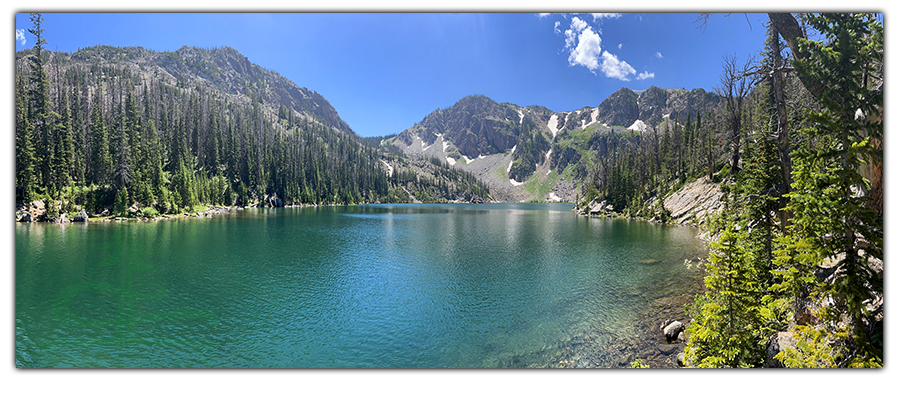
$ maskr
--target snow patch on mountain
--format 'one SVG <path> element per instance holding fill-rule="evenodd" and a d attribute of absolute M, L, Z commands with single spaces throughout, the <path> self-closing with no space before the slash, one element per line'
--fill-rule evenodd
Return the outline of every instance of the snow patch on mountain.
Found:
<path fill-rule="evenodd" d="M 627 129 L 639 132 L 643 132 L 647 129 L 647 125 L 642 121 L 638 119 L 630 126 Z"/>
<path fill-rule="evenodd" d="M 553 114 L 550 118 L 547 125 L 550 130 L 555 140 L 558 130 L 557 125 L 558 127 L 558 118 L 559 118 L 557 114 Z"/>

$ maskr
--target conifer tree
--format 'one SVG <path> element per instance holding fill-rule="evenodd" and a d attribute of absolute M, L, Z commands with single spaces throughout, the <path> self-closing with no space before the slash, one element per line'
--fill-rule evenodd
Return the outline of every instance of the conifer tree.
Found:
<path fill-rule="evenodd" d="M 49 92 L 51 84 L 45 67 L 44 54 L 44 46 L 47 42 L 43 35 L 43 16 L 39 13 L 33 13 L 29 15 L 34 27 L 28 30 L 36 38 L 31 58 L 32 70 L 30 85 L 31 92 L 28 99 L 31 103 L 30 118 L 32 123 L 36 149 L 36 157 L 37 169 L 40 179 L 41 188 L 48 189 L 52 182 L 52 153 L 53 149 L 52 136 L 52 125 L 56 114 L 52 110 L 52 105 Z"/>
<path fill-rule="evenodd" d="M 110 153 L 110 144 L 107 129 L 104 121 L 101 92 L 97 89 L 92 107 L 91 120 L 91 153 L 92 151 L 91 163 L 92 181 L 96 184 L 107 184 L 110 178 L 110 174 L 112 170 L 112 159 Z"/>
<path fill-rule="evenodd" d="M 27 204 L 35 198 L 35 188 L 37 181 L 35 170 L 34 128 L 29 118 L 27 96 L 25 92 L 24 77 L 17 75 L 16 108 L 16 181 L 17 199 Z"/>

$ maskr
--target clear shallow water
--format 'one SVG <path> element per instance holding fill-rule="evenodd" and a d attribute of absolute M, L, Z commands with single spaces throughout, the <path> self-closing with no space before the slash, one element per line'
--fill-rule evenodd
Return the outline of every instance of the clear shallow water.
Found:
<path fill-rule="evenodd" d="M 580 217 L 561 204 L 397 205 L 242 210 L 223 217 L 145 222 L 72 224 L 16 224 L 16 363 L 18 367 L 359 367 L 414 368 L 548 367 L 566 359 L 562 346 L 578 337 L 599 335 L 607 339 L 640 333 L 638 314 L 656 299 L 683 294 L 697 285 L 696 274 L 682 264 L 706 253 L 693 228 L 655 225 L 644 222 Z"/>

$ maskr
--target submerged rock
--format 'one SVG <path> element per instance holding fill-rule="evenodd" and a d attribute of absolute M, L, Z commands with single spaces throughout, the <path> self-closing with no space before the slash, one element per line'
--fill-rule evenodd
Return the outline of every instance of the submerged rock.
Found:
<path fill-rule="evenodd" d="M 642 259 L 644 260 L 640 260 L 639 263 L 645 265 L 653 265 L 658 264 L 662 262 L 662 260 L 658 259 Z"/>
<path fill-rule="evenodd" d="M 684 324 L 678 321 L 673 321 L 663 328 L 663 332 L 667 343 L 672 343 L 678 341 L 679 334 L 681 334 L 684 330 Z"/>

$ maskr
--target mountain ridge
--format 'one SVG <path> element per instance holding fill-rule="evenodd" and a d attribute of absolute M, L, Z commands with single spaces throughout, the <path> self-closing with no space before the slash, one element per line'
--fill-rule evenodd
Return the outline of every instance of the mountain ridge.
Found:
<path fill-rule="evenodd" d="M 384 137 L 381 143 L 413 156 L 441 159 L 475 173 L 480 179 L 490 185 L 492 192 L 502 200 L 515 201 L 574 201 L 578 193 L 578 183 L 584 179 L 595 156 L 605 153 L 606 137 L 620 138 L 622 134 L 645 135 L 661 124 L 668 125 L 674 115 L 683 117 L 712 109 L 719 101 L 719 97 L 702 89 L 666 89 L 652 86 L 644 90 L 634 90 L 622 87 L 594 107 L 589 106 L 568 111 L 556 112 L 537 104 L 525 107 L 505 102 L 497 102 L 484 95 L 465 96 L 449 107 L 432 111 L 419 122 L 397 135 Z M 613 145 L 622 140 L 612 139 Z"/>

